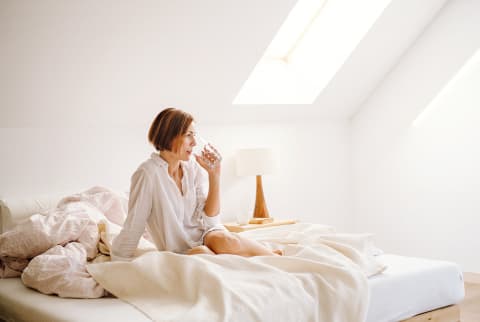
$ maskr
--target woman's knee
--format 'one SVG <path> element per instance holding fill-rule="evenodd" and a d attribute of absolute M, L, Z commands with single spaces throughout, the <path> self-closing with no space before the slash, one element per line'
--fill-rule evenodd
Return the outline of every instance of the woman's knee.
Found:
<path fill-rule="evenodd" d="M 219 254 L 225 253 L 236 254 L 241 251 L 241 243 L 240 238 L 236 235 L 232 233 L 225 231 L 213 231 L 206 235 L 205 240 L 205 245 L 216 253 Z"/>

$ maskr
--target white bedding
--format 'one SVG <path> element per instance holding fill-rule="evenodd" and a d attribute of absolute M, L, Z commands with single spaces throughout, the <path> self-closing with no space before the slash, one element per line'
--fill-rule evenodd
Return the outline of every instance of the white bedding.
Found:
<path fill-rule="evenodd" d="M 231 255 L 204 255 L 188 256 L 165 252 L 150 252 L 131 262 L 109 262 L 89 265 L 88 270 L 99 284 L 113 294 L 137 307 L 154 320 L 179 321 L 304 321 L 355 322 L 364 321 L 368 307 L 369 291 L 367 277 L 380 272 L 383 268 L 368 252 L 369 237 L 364 235 L 337 234 L 325 231 L 325 226 L 310 224 L 296 224 L 289 227 L 276 227 L 261 229 L 256 235 L 271 242 L 284 240 L 289 243 L 284 249 L 284 256 L 261 256 L 248 258 Z"/>
<path fill-rule="evenodd" d="M 109 189 L 100 187 L 93 187 L 87 191 L 69 196 L 62 199 L 57 206 L 43 212 L 34 214 L 15 225 L 12 229 L 0 234 L 0 278 L 21 276 L 22 280 L 26 286 L 33 288 L 45 294 L 55 294 L 61 297 L 84 298 L 96 298 L 104 296 L 105 291 L 90 275 L 86 270 L 87 260 L 96 262 L 108 260 L 109 250 L 114 230 L 119 231 L 126 214 L 127 198 Z M 153 245 L 149 245 L 150 249 L 154 249 Z"/>
<path fill-rule="evenodd" d="M 385 254 L 378 257 L 389 267 L 381 274 L 368 279 L 371 297 L 367 317 L 367 322 L 399 321 L 434 308 L 457 303 L 463 298 L 464 291 L 461 273 L 457 265 L 449 262 L 439 261 Z M 132 306 L 116 298 L 84 299 L 67 299 L 45 295 L 25 287 L 19 278 L 0 279 L 0 318 L 9 321 L 85 321 L 85 316 L 92 322 L 134 321 L 138 322 L 151 321 L 146 316 Z"/>
<path fill-rule="evenodd" d="M 363 316 L 368 312 L 367 322 L 395 321 L 442 306 L 459 302 L 463 297 L 463 283 L 458 266 L 452 263 L 426 260 L 390 255 L 379 256 L 389 267 L 384 273 L 368 279 L 368 288 L 365 299 L 357 299 L 357 303 L 367 302 Z M 0 318 L 7 320 L 24 321 L 51 320 L 83 321 L 87 313 L 90 321 L 144 321 L 148 319 L 144 314 L 130 305 L 116 298 L 107 298 L 82 300 L 64 299 L 54 296 L 47 296 L 25 287 L 18 277 L 8 279 L 0 279 Z M 310 242 L 307 236 L 298 231 L 292 232 L 293 225 L 277 227 L 273 235 L 271 230 L 265 229 L 246 232 L 247 236 L 261 240 L 297 242 L 303 238 L 303 244 Z M 368 239 L 360 235 L 355 240 L 351 235 L 323 234 L 322 244 L 341 251 L 346 249 L 341 245 L 346 241 L 361 253 L 372 255 L 375 251 Z M 347 253 L 348 257 L 359 264 L 365 274 L 370 275 L 378 268 L 374 261 L 369 261 L 353 252 Z M 29 214 L 23 211 L 17 217 L 15 211 L 9 211 L 8 204 L 2 204 L 0 221 L 9 225 Z M 292 265 L 281 257 L 280 268 L 291 269 Z M 213 262 L 222 261 L 221 256 L 213 256 Z M 16 203 L 15 209 L 23 209 L 22 203 Z M 46 203 L 36 201 L 38 208 Z M 361 285 L 357 280 L 351 285 Z M 31 212 L 37 212 L 45 209 L 35 209 Z M 368 305 L 368 293 L 372 295 Z M 177 256 L 181 255 L 171 254 L 164 257 Z M 298 245 L 290 246 L 298 250 Z M 197 258 L 201 261 L 205 254 Z M 327 286 L 332 281 L 324 281 Z M 296 272 L 301 274 L 302 267 Z M 264 265 L 260 257 L 259 264 Z M 324 226 L 326 234 L 329 230 Z M 243 258 L 239 261 L 248 261 Z"/>

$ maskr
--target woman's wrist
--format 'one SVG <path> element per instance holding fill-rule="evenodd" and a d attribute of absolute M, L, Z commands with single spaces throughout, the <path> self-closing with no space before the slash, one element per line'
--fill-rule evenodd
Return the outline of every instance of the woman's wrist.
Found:
<path fill-rule="evenodd" d="M 209 172 L 208 175 L 208 179 L 211 186 L 213 184 L 211 183 L 219 184 L 220 180 L 220 172 Z"/>

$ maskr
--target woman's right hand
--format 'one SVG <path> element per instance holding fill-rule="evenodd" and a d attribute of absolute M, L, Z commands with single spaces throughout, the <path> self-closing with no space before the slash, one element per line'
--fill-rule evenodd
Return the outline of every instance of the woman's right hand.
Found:
<path fill-rule="evenodd" d="M 201 152 L 201 155 L 195 155 L 196 161 L 207 171 L 209 175 L 219 175 L 220 173 L 221 164 L 222 158 L 218 150 L 209 143 L 208 143 Z"/>

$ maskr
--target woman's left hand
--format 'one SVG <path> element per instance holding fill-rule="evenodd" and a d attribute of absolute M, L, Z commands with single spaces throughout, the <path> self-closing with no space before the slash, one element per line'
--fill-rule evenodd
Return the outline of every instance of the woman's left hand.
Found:
<path fill-rule="evenodd" d="M 217 149 L 210 144 L 207 144 L 202 151 L 200 155 L 195 155 L 196 160 L 210 175 L 220 174 L 220 171 L 222 158 L 220 154 Z"/>

